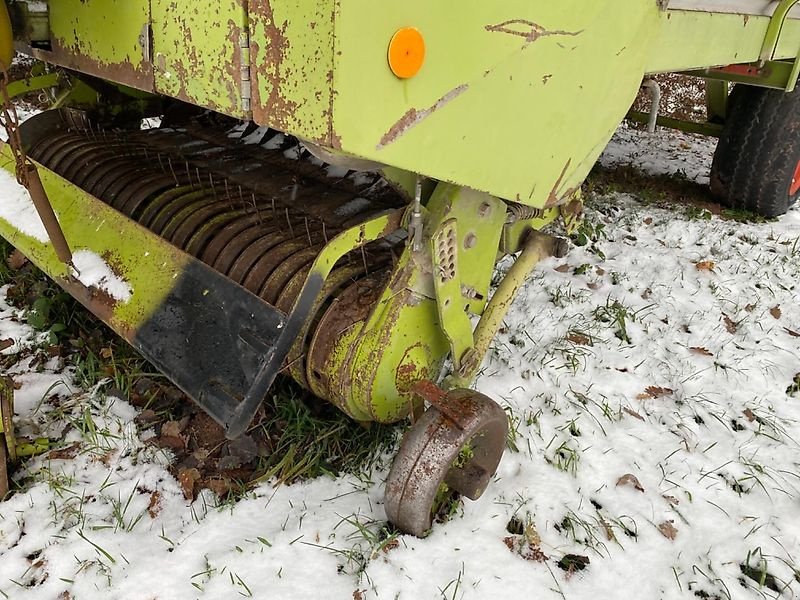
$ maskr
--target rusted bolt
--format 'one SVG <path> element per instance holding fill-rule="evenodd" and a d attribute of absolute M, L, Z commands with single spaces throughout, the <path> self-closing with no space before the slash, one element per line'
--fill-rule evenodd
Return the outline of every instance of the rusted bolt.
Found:
<path fill-rule="evenodd" d="M 477 244 L 477 237 L 474 233 L 470 233 L 465 237 L 463 245 L 465 249 L 470 249 L 474 248 Z"/>
<path fill-rule="evenodd" d="M 486 217 L 490 215 L 492 208 L 490 204 L 488 203 L 482 203 L 479 208 L 478 211 L 478 215 L 481 217 Z"/>

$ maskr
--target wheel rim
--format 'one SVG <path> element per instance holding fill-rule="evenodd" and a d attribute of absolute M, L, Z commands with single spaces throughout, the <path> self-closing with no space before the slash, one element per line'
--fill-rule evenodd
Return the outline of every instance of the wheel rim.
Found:
<path fill-rule="evenodd" d="M 388 519 L 404 532 L 421 537 L 431 529 L 435 499 L 442 483 L 446 483 L 449 488 L 473 500 L 480 497 L 496 470 L 504 450 L 508 424 L 505 412 L 489 398 L 471 390 L 453 390 L 444 398 L 442 411 L 432 405 L 405 435 L 386 482 L 385 508 Z M 459 454 L 468 445 L 471 450 L 466 458 Z M 458 415 L 458 424 L 453 419 L 453 415 Z"/>
<path fill-rule="evenodd" d="M 800 161 L 798 161 L 791 183 L 789 192 L 789 196 L 792 197 L 796 195 L 800 190 Z"/>

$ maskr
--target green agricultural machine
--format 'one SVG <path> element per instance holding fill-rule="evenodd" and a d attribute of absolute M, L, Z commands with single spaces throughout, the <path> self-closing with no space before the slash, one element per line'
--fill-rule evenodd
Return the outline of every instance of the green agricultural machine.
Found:
<path fill-rule="evenodd" d="M 48 65 L 24 81 L 2 76 L 3 121 L 8 133 L 2 165 L 30 194 L 2 199 L 0 234 L 152 362 L 234 438 L 244 433 L 277 376 L 287 376 L 358 421 L 387 423 L 413 418 L 386 483 L 386 514 L 399 528 L 421 536 L 431 527 L 431 509 L 443 484 L 472 499 L 481 495 L 496 470 L 506 441 L 507 419 L 499 405 L 469 388 L 516 292 L 540 259 L 566 253 L 565 241 L 541 231 L 558 218 L 572 229 L 581 217 L 580 186 L 651 73 L 681 72 L 708 79 L 709 123 L 700 126 L 660 120 L 662 124 L 702 130 L 721 139 L 711 178 L 721 202 L 773 216 L 785 212 L 800 190 L 797 81 L 800 31 L 793 0 L 458 0 L 386 2 L 367 0 L 12 0 L 0 5 L 0 59 L 8 70 L 15 49 Z M 52 108 L 18 124 L 12 99 L 31 90 L 48 90 Z M 496 262 L 505 255 L 518 256 L 495 290 L 490 286 Z"/>

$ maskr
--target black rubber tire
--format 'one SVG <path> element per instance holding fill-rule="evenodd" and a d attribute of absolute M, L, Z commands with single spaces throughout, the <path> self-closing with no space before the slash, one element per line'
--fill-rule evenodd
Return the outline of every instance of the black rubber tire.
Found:
<path fill-rule="evenodd" d="M 711 191 L 723 205 L 733 209 L 746 210 L 765 217 L 774 217 L 784 214 L 800 194 L 789 195 L 797 166 L 800 159 L 800 88 L 789 94 L 780 91 L 737 84 L 731 94 L 728 117 L 714 157 L 710 178 Z"/>

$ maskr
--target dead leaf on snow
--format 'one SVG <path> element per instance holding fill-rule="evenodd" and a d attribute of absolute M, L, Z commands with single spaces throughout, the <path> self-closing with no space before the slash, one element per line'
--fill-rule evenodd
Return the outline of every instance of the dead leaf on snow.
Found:
<path fill-rule="evenodd" d="M 644 222 L 644 224 L 648 225 L 652 224 L 653 220 L 652 217 L 646 217 L 643 222 Z"/>
<path fill-rule="evenodd" d="M 782 313 L 780 307 L 780 305 L 776 305 L 776 306 L 770 309 L 769 311 L 772 317 L 777 320 L 781 318 Z"/>
<path fill-rule="evenodd" d="M 754 304 L 747 304 L 744 309 L 747 312 L 752 312 L 756 307 L 756 305 Z"/>
<path fill-rule="evenodd" d="M 562 273 L 565 273 L 571 270 L 571 269 L 570 265 L 565 263 L 565 264 L 559 266 L 555 268 L 555 271 Z"/>
<path fill-rule="evenodd" d="M 58 595 L 57 600 L 72 600 L 72 596 L 71 595 L 68 591 L 63 591 Z"/>
<path fill-rule="evenodd" d="M 48 459 L 53 460 L 61 459 L 66 460 L 73 459 L 77 455 L 81 445 L 79 442 L 76 442 L 64 448 L 57 449 L 50 451 L 48 455 Z"/>
<path fill-rule="evenodd" d="M 616 541 L 616 537 L 609 523 L 605 519 L 601 518 L 600 521 L 601 524 L 604 529 L 606 536 L 609 541 Z"/>
<path fill-rule="evenodd" d="M 663 536 L 673 541 L 677 535 L 678 531 L 670 521 L 665 521 L 658 525 L 659 530 Z"/>
<path fill-rule="evenodd" d="M 723 313 L 723 318 L 725 325 L 727 331 L 731 334 L 737 333 L 738 324 L 732 320 L 729 316 Z"/>
<path fill-rule="evenodd" d="M 673 393 L 674 390 L 665 387 L 653 386 L 648 386 L 643 393 L 638 395 L 636 399 L 642 400 L 651 398 L 655 399 L 663 397 Z"/>
<path fill-rule="evenodd" d="M 195 484 L 201 477 L 200 472 L 195 468 L 188 469 L 181 469 L 178 475 L 178 479 L 186 500 L 194 500 L 194 490 Z"/>
<path fill-rule="evenodd" d="M 625 485 L 630 486 L 640 492 L 644 492 L 644 489 L 638 479 L 635 475 L 629 473 L 622 476 L 617 480 L 616 487 Z"/>
<path fill-rule="evenodd" d="M 674 506 L 675 506 L 679 505 L 679 501 L 676 497 L 669 495 L 663 495 L 663 498 L 670 504 Z"/>
<path fill-rule="evenodd" d="M 695 354 L 712 357 L 713 355 L 714 354 L 704 347 L 690 347 L 690 351 Z"/>
<path fill-rule="evenodd" d="M 630 415 L 631 416 L 641 421 L 645 421 L 644 417 L 642 415 L 635 411 L 627 407 L 623 407 L 623 411 Z"/>
<path fill-rule="evenodd" d="M 576 333 L 570 333 L 566 339 L 574 344 L 578 345 L 591 346 L 593 345 L 591 338 L 585 335 Z"/>
<path fill-rule="evenodd" d="M 0 351 L 6 350 L 14 345 L 14 340 L 10 338 L 6 339 L 0 340 Z"/>
<path fill-rule="evenodd" d="M 652 294 L 652 291 L 649 287 L 642 292 L 641 297 L 642 299 L 646 300 L 650 298 Z"/>
<path fill-rule="evenodd" d="M 752 410 L 748 408 L 746 408 L 743 412 L 743 414 L 747 419 L 750 423 L 756 420 L 756 417 Z"/>
<path fill-rule="evenodd" d="M 790 336 L 795 337 L 800 337 L 800 333 L 784 327 L 785 332 L 789 334 Z"/>
<path fill-rule="evenodd" d="M 596 267 L 595 271 L 598 276 L 603 276 L 606 272 L 605 270 L 600 267 Z"/>
<path fill-rule="evenodd" d="M 715 267 L 715 262 L 708 260 L 704 261 L 700 261 L 695 263 L 696 270 L 707 271 L 713 271 Z"/>
<path fill-rule="evenodd" d="M 147 510 L 151 518 L 154 519 L 159 515 L 162 509 L 161 500 L 161 495 L 159 491 L 155 491 L 151 493 L 150 499 Z"/>

